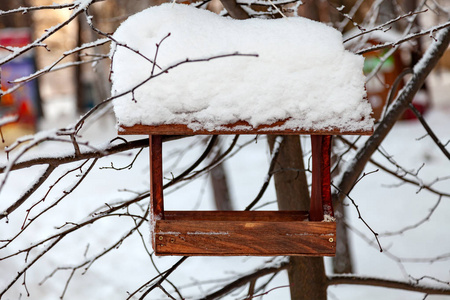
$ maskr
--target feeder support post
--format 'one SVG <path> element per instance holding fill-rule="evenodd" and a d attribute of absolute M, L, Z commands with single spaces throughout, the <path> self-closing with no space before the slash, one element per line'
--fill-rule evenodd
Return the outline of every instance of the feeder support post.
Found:
<path fill-rule="evenodd" d="M 312 155 L 312 176 L 311 199 L 311 203 L 309 215 L 309 221 L 322 221 L 325 215 L 333 216 L 333 212 L 331 196 L 330 166 L 331 144 L 331 135 L 311 135 Z"/>
<path fill-rule="evenodd" d="M 153 224 L 156 220 L 160 220 L 164 219 L 163 189 L 163 179 L 162 156 L 162 135 L 149 135 L 150 169 L 150 194 L 151 220 Z"/>

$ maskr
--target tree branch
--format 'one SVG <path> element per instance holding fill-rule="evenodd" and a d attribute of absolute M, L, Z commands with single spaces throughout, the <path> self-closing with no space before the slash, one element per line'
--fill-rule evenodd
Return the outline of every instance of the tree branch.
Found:
<path fill-rule="evenodd" d="M 56 165 L 49 165 L 44 172 L 33 185 L 33 186 L 28 189 L 22 196 L 6 209 L 0 216 L 0 220 L 4 218 L 5 217 L 7 218 L 10 213 L 11 213 L 23 204 L 48 178 L 52 172 L 56 169 Z"/>
<path fill-rule="evenodd" d="M 426 35 L 430 35 L 431 36 L 433 32 L 436 32 L 442 29 L 448 28 L 450 26 L 450 22 L 448 22 L 438 26 L 416 33 L 414 33 L 410 34 L 399 40 L 395 42 L 392 42 L 380 44 L 363 49 L 360 50 L 355 53 L 358 54 L 362 55 L 362 54 L 386 48 L 394 47 L 407 41 L 421 37 Z"/>
<path fill-rule="evenodd" d="M 426 78 L 433 68 L 434 68 L 448 46 L 450 41 L 450 28 L 446 28 L 439 32 L 437 39 L 427 50 L 422 58 L 414 68 L 414 73 L 411 79 L 402 90 L 384 118 L 375 130 L 374 133 L 357 153 L 343 174 L 340 181 L 337 185 L 343 193 L 337 196 L 341 201 L 345 196 L 345 194 L 349 194 L 353 186 L 353 184 L 358 178 L 368 161 L 390 131 L 396 122 L 407 108 L 412 101 L 414 96 L 423 84 Z"/>
<path fill-rule="evenodd" d="M 124 143 L 116 145 L 111 145 L 103 149 L 93 150 L 82 152 L 78 155 L 68 154 L 56 157 L 39 157 L 26 160 L 15 163 L 10 169 L 10 171 L 31 167 L 37 165 L 47 164 L 52 165 L 60 165 L 87 159 L 94 158 L 99 158 L 122 152 L 134 149 L 137 149 L 149 146 L 149 138 L 131 141 L 127 141 Z M 181 136 L 163 136 L 163 142 L 165 142 L 181 138 Z M 5 166 L 0 166 L 0 173 L 4 173 L 7 167 Z"/>
<path fill-rule="evenodd" d="M 281 145 L 284 141 L 284 137 L 281 137 L 277 142 L 276 140 L 274 144 L 274 148 L 272 151 L 272 156 L 270 166 L 264 182 L 259 192 L 255 198 L 245 209 L 245 211 L 248 211 L 252 209 L 258 202 L 261 199 L 270 183 L 277 160 L 278 156 L 280 152 Z"/>
<path fill-rule="evenodd" d="M 179 265 L 180 265 L 188 258 L 187 256 L 183 256 L 182 258 L 175 263 L 172 267 L 165 271 L 159 280 L 145 291 L 143 295 L 139 298 L 139 300 L 143 300 L 153 289 L 160 286 L 167 278 L 171 273 L 177 269 Z"/>
<path fill-rule="evenodd" d="M 216 299 L 223 296 L 244 285 L 254 280 L 266 275 L 279 272 L 288 268 L 289 264 L 288 262 L 283 262 L 280 266 L 276 267 L 270 267 L 257 270 L 252 273 L 239 278 L 228 284 L 222 288 L 213 293 L 201 298 L 201 300 L 211 300 Z"/>
<path fill-rule="evenodd" d="M 329 276 L 328 279 L 328 286 L 333 285 L 347 284 L 352 285 L 363 285 L 380 287 L 397 289 L 416 292 L 423 293 L 431 295 L 450 295 L 450 288 L 439 288 L 428 286 L 399 281 L 390 280 L 370 277 L 344 276 Z"/>
<path fill-rule="evenodd" d="M 409 179 L 396 173 L 396 172 L 389 169 L 372 158 L 368 161 L 378 168 L 391 175 L 406 183 L 408 183 L 417 186 L 422 189 L 425 189 L 433 193 L 441 196 L 450 197 L 450 194 L 432 188 L 430 184 L 427 185 L 420 182 Z M 340 140 L 351 148 L 355 150 L 359 149 L 352 143 L 343 137 L 341 136 L 335 137 Z"/>
<path fill-rule="evenodd" d="M 244 20 L 242 19 L 248 19 L 250 18 L 246 11 L 239 5 L 237 3 L 235 0 L 220 0 L 222 4 L 232 18 Z"/>
<path fill-rule="evenodd" d="M 444 155 L 450 160 L 450 153 L 440 141 L 439 139 L 434 132 L 430 127 L 421 114 L 411 102 L 408 106 L 418 119 L 424 128 L 435 143 Z"/>

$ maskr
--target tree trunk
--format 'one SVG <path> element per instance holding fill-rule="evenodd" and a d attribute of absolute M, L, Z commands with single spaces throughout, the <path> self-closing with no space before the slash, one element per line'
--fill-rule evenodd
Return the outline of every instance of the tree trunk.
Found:
<path fill-rule="evenodd" d="M 347 231 L 347 228 L 345 223 L 346 209 L 342 204 L 342 202 L 339 202 L 337 197 L 332 197 L 334 210 L 336 221 L 336 250 L 335 257 L 332 258 L 333 266 L 333 273 L 338 274 L 346 274 L 354 272 L 353 268 L 352 251 L 350 244 L 350 237 Z M 335 166 L 337 157 L 332 153 L 331 161 L 332 159 L 331 165 Z M 334 175 L 339 174 L 340 170 L 339 166 L 335 169 L 331 175 L 333 180 Z"/>
<path fill-rule="evenodd" d="M 300 140 L 298 136 L 286 136 L 280 149 L 274 176 L 278 205 L 280 210 L 309 210 L 310 202 L 309 190 L 306 177 Z M 288 270 L 291 298 L 293 300 L 313 299 L 318 300 L 326 300 L 326 279 L 323 258 L 297 257 L 290 257 L 290 266 Z M 269 136 L 268 141 L 271 149 L 273 149 L 275 136 Z"/>
<path fill-rule="evenodd" d="M 232 211 L 233 209 L 232 201 L 230 195 L 227 174 L 223 163 L 213 168 L 210 173 L 211 182 L 214 196 L 214 199 L 217 210 L 226 211 Z M 220 142 L 220 135 L 215 145 L 216 149 L 215 155 L 211 157 L 211 162 L 222 155 L 222 150 Z"/>
<path fill-rule="evenodd" d="M 353 273 L 352 251 L 349 245 L 349 237 L 345 223 L 345 207 L 341 204 L 343 203 L 338 201 L 337 197 L 334 197 L 333 202 L 336 220 L 336 255 L 333 259 L 333 272 L 336 274 L 344 274 Z"/>
<path fill-rule="evenodd" d="M 223 211 L 229 211 L 233 210 L 232 202 L 230 196 L 228 182 L 225 169 L 222 163 L 218 166 L 211 170 L 211 182 L 213 190 L 215 204 L 217 209 Z"/>

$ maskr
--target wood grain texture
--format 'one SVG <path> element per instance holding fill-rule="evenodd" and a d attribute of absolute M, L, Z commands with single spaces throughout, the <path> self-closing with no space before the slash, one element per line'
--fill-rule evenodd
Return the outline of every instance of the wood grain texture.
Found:
<path fill-rule="evenodd" d="M 322 192 L 322 177 L 325 175 L 321 172 L 323 171 L 322 165 L 323 161 L 322 152 L 323 140 L 322 136 L 311 136 L 312 166 L 312 177 L 311 190 L 310 213 L 310 221 L 319 221 L 323 220 Z"/>
<path fill-rule="evenodd" d="M 204 221 L 245 221 L 249 222 L 260 221 L 285 222 L 296 221 L 304 221 L 308 220 L 308 212 L 302 211 L 165 211 L 165 220 L 170 220 L 191 221 L 195 220 Z"/>
<path fill-rule="evenodd" d="M 280 130 L 279 127 L 283 125 L 286 121 L 279 121 L 269 125 L 261 125 L 255 128 L 253 128 L 247 121 L 239 121 L 235 123 L 224 125 L 219 129 L 210 131 L 204 129 L 195 131 L 191 129 L 185 124 L 172 124 L 150 125 L 135 125 L 131 127 L 119 126 L 118 134 L 123 135 L 131 134 L 156 135 L 216 135 L 221 134 L 225 135 L 236 134 L 268 134 L 291 135 L 305 134 L 312 135 L 371 135 L 374 130 L 366 131 L 362 130 L 352 131 L 342 130 L 339 128 L 332 128 L 324 130 L 296 129 L 297 130 L 288 129 Z"/>
<path fill-rule="evenodd" d="M 156 255 L 219 256 L 236 256 L 240 255 L 265 256 L 289 255 L 316 256 L 333 256 L 335 252 L 335 245 L 336 223 L 330 222 L 290 221 L 286 222 L 262 221 L 233 221 L 185 220 L 157 220 L 154 235 L 155 251 Z"/>
<path fill-rule="evenodd" d="M 311 221 L 319 221 L 323 220 L 324 214 L 331 216 L 334 216 L 331 197 L 330 165 L 331 143 L 331 136 L 327 135 L 322 136 L 311 136 L 312 152 L 312 180 L 311 195 L 310 218 Z"/>
<path fill-rule="evenodd" d="M 150 167 L 150 194 L 151 220 L 152 224 L 156 220 L 164 219 L 163 187 L 163 178 L 162 155 L 162 137 L 159 135 L 150 135 L 149 139 Z"/>
<path fill-rule="evenodd" d="M 328 135 L 322 136 L 322 145 L 321 152 L 322 162 L 321 166 L 322 178 L 322 184 L 321 188 L 322 192 L 322 203 L 323 211 L 324 215 L 328 215 L 334 218 L 334 212 L 332 203 L 331 192 L 331 175 L 330 171 L 331 163 L 331 146 L 332 136 Z"/>

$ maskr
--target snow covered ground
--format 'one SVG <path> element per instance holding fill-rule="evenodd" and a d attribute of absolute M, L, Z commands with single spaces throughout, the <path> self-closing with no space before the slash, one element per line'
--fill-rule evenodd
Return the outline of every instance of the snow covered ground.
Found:
<path fill-rule="evenodd" d="M 450 278 L 450 237 L 447 233 L 450 204 L 447 197 L 442 199 L 433 215 L 420 227 L 392 237 L 379 237 L 385 253 L 380 253 L 376 245 L 369 245 L 365 239 L 354 232 L 361 232 L 373 244 L 373 236 L 357 217 L 356 211 L 352 205 L 347 206 L 350 223 L 353 228 L 351 239 L 357 274 L 401 280 L 409 280 L 408 275 L 415 277 L 430 276 L 448 282 Z M 30 227 L 16 245 L 3 250 L 2 256 L 47 236 L 57 227 L 68 221 L 77 222 L 106 201 L 130 197 L 133 191 L 144 191 L 148 186 L 149 180 L 148 163 L 148 153 L 145 149 L 138 158 L 132 169 L 120 171 L 98 168 L 110 166 L 111 162 L 116 166 L 124 166 L 131 162 L 133 155 L 118 155 L 101 159 L 88 177 L 75 192 L 67 196 L 51 215 Z M 364 178 L 350 195 L 357 202 L 364 218 L 377 233 L 393 232 L 417 223 L 426 217 L 439 200 L 436 195 L 409 185 L 390 187 L 399 181 L 381 170 Z M 131 292 L 157 274 L 143 246 L 140 236 L 136 235 L 98 261 L 83 275 L 79 272 L 75 273 L 66 293 L 66 299 L 124 299 Z M 67 238 L 54 248 L 26 274 L 26 280 L 31 299 L 54 299 L 60 296 L 71 271 L 61 270 L 41 285 L 38 284 L 58 266 L 76 264 L 113 243 L 132 225 L 131 220 L 117 217 L 106 219 Z M 235 258 L 197 257 L 190 258 L 169 277 L 187 299 L 195 299 L 200 294 L 209 292 L 223 282 L 264 265 L 272 258 L 239 257 Z M 439 177 L 449 176 L 449 162 L 428 137 L 417 140 L 425 134 L 417 120 L 398 123 L 382 146 L 398 163 L 407 167 L 417 169 L 425 162 L 419 174 L 425 184 Z M 236 209 L 243 209 L 258 192 L 268 168 L 269 155 L 265 139 L 261 138 L 244 148 L 226 163 L 232 188 L 232 195 Z M 168 209 L 213 209 L 211 190 L 204 178 L 171 193 L 167 193 L 166 204 Z M 361 286 L 346 286 L 329 287 L 329 299 L 424 299 L 424 294 Z M 5 188 L 0 195 L 0 206 L 2 210 L 19 196 L 35 177 L 44 170 L 41 166 L 12 173 Z M 450 110 L 442 105 L 429 112 L 427 118 L 431 126 L 444 143 L 450 139 Z M 112 115 L 92 126 L 83 136 L 89 140 L 103 142 L 116 136 Z M 0 262 L 0 288 L 4 287 L 24 264 L 25 255 Z M 275 277 L 267 289 L 278 288 L 265 295 L 263 299 L 288 299 L 289 291 L 287 277 L 284 273 Z M 20 227 L 25 217 L 25 211 L 12 214 L 8 223 L 1 221 L 1 239 L 9 238 Z M 61 181 L 50 194 L 47 200 L 38 209 L 50 203 L 74 182 L 76 173 Z M 28 203 L 33 203 L 39 200 L 56 177 L 79 164 L 69 164 L 61 167 Z M 177 149 L 189 147 L 193 139 L 187 139 L 182 141 L 170 142 L 164 145 L 167 157 Z M 4 299 L 18 299 L 26 296 L 21 278 Z M 66 125 L 72 117 L 66 110 L 63 118 L 58 112 L 45 125 Z M 177 257 L 155 258 L 155 263 L 161 271 L 178 261 Z M 202 152 L 201 143 L 185 155 L 182 163 L 187 165 Z M 418 259 L 434 257 L 443 257 L 433 262 L 406 262 L 400 265 L 390 255 L 406 259 Z M 54 153 L 65 149 L 55 149 L 53 144 L 44 145 L 34 150 L 41 153 Z M 272 185 L 261 203 L 276 200 Z M 225 299 L 242 299 L 248 287 L 230 295 Z M 448 193 L 448 180 L 432 186 Z M 167 299 L 160 293 L 151 294 L 147 299 Z M 148 247 L 148 227 L 144 226 L 142 233 Z M 421 283 L 439 285 L 435 281 L 424 279 Z M 450 299 L 442 296 L 430 296 L 426 299 Z M 376 154 L 375 159 L 381 163 L 386 159 Z M 327 272 L 331 274 L 330 261 L 327 257 Z M 368 164 L 366 171 L 374 171 L 376 167 Z M 253 139 L 244 136 L 239 143 Z M 273 203 L 264 209 L 276 209 Z M 1 160 L 5 161 L 5 155 L 1 152 Z M 199 287 L 198 282 L 206 282 Z M 274 258 L 280 261 L 284 258 Z M 164 287 L 171 290 L 169 285 Z"/>

